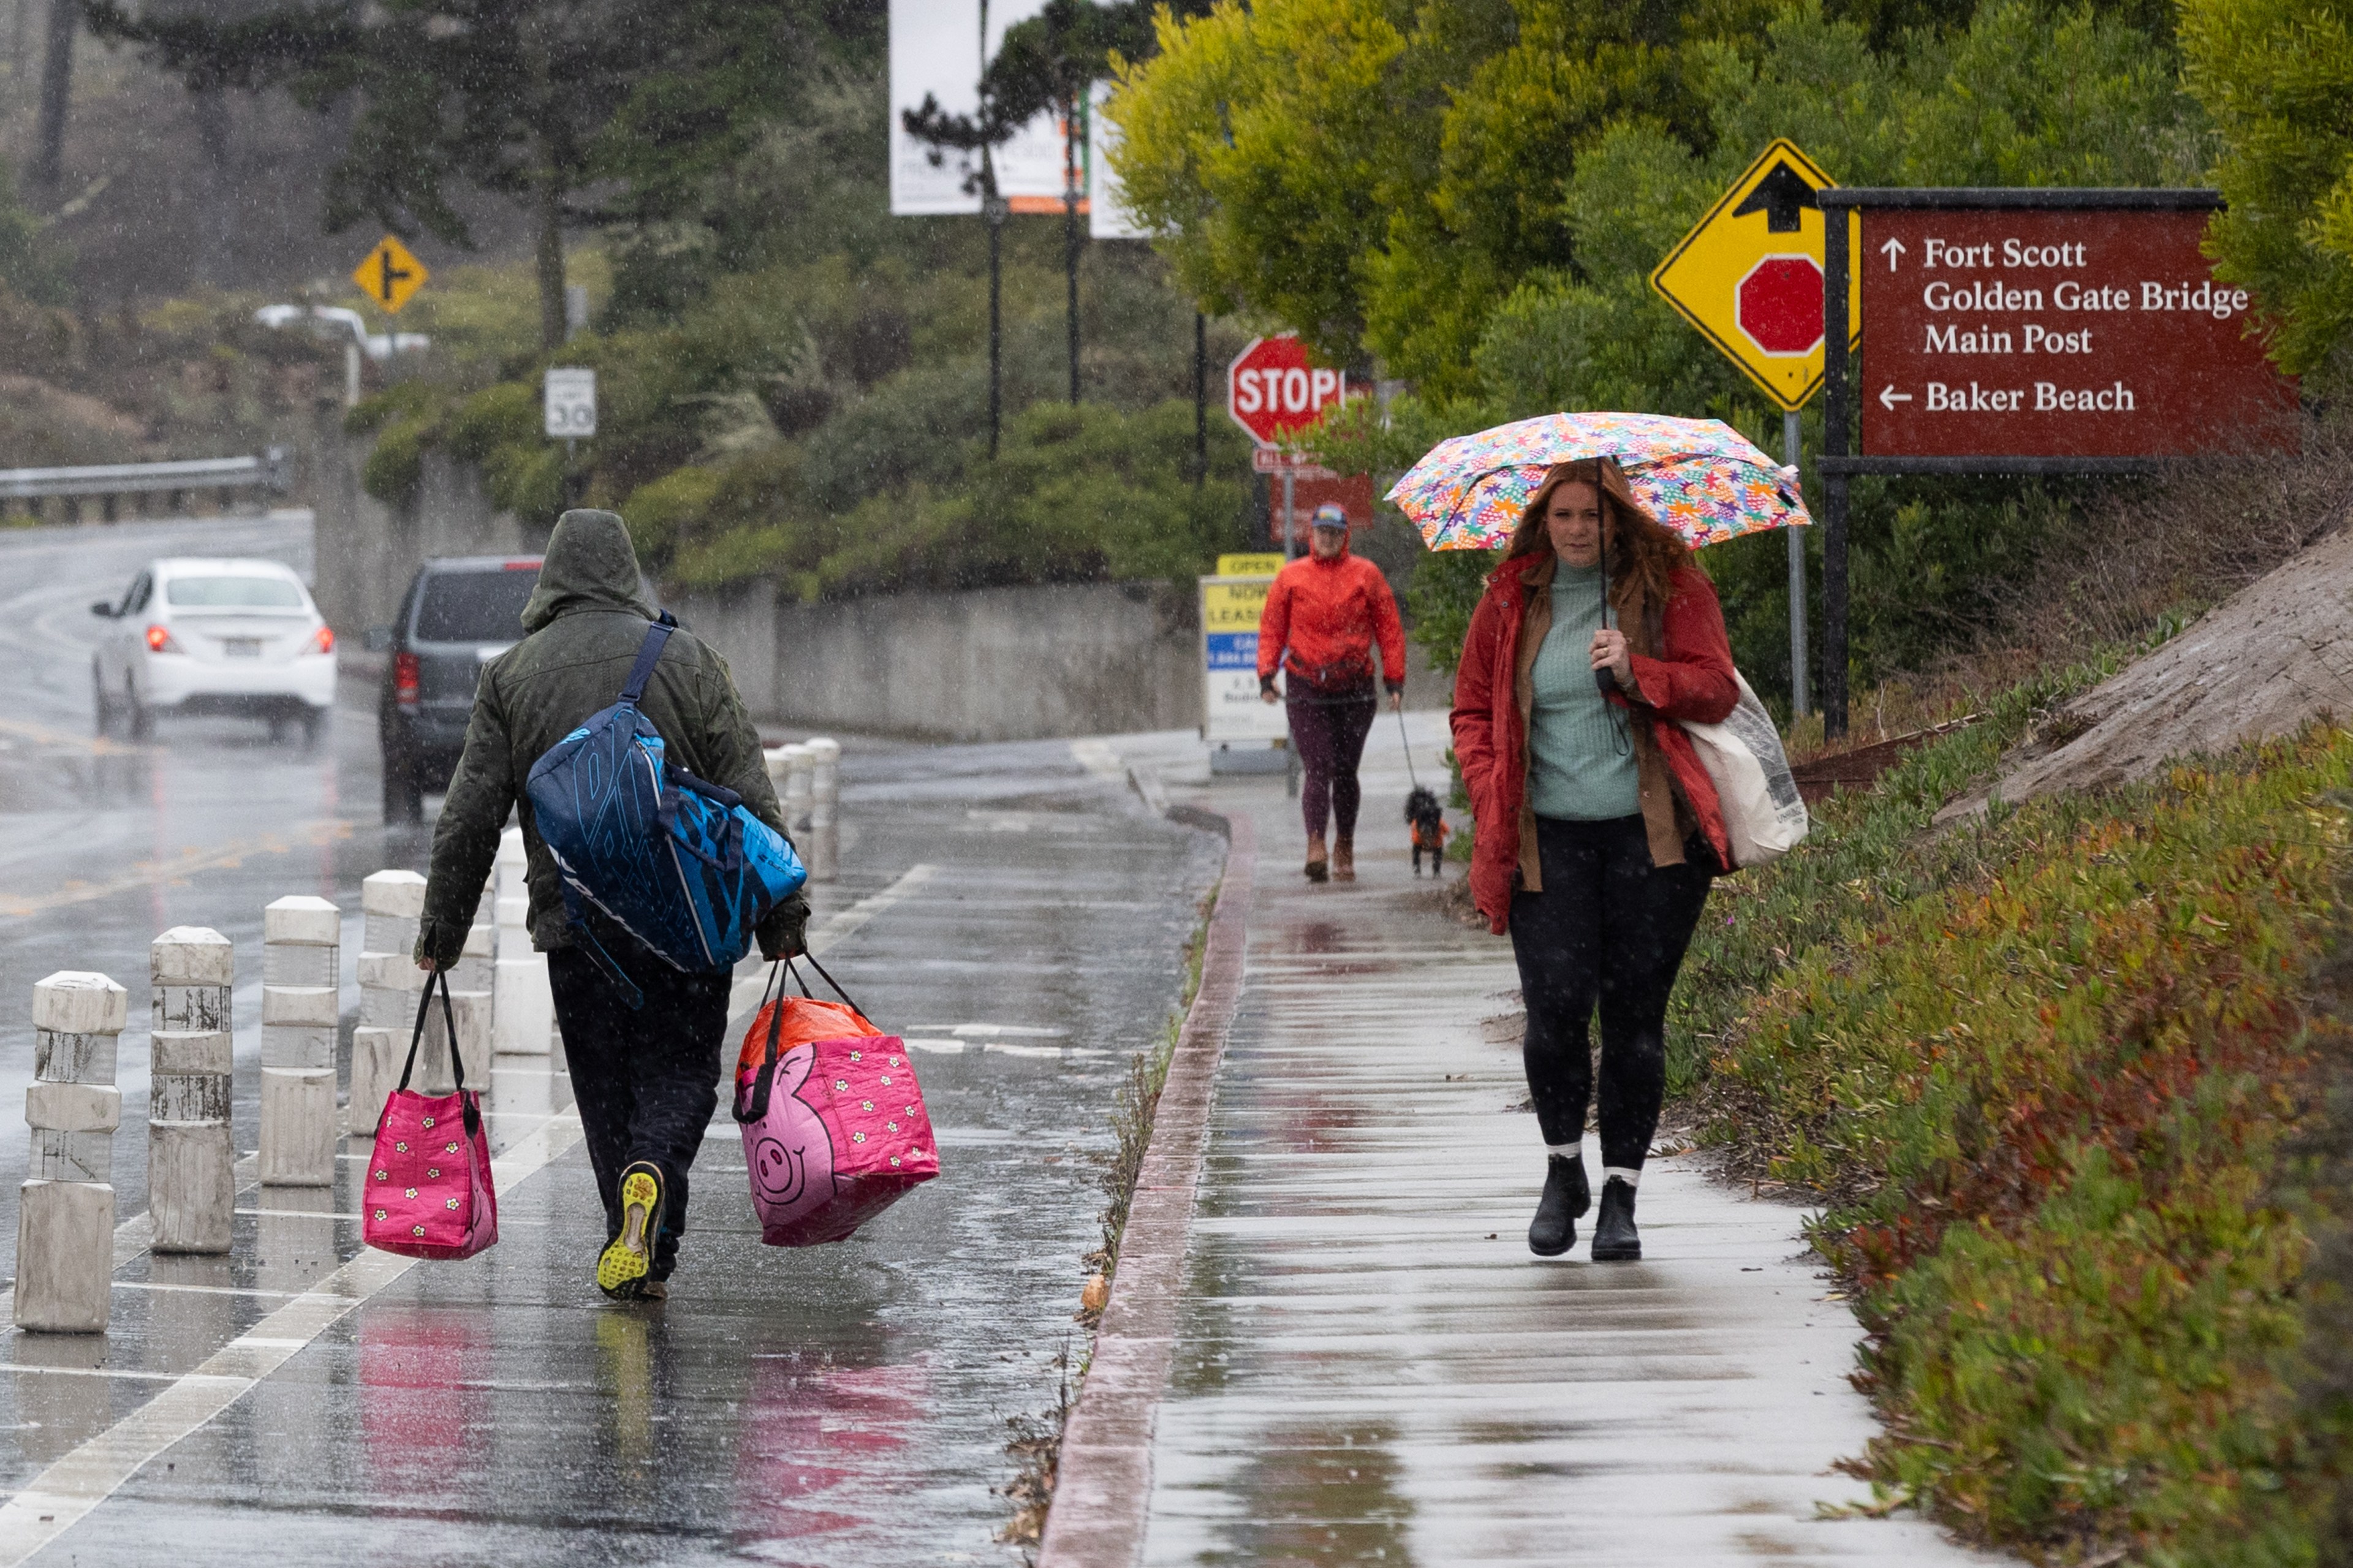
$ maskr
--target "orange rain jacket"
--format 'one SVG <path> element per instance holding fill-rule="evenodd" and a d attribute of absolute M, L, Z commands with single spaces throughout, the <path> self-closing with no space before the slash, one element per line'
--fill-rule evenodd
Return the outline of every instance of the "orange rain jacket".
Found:
<path fill-rule="evenodd" d="M 1345 549 L 1329 562 L 1308 554 L 1285 563 L 1271 586 L 1259 627 L 1258 670 L 1262 686 L 1271 681 L 1279 662 L 1293 680 L 1325 693 L 1371 687 L 1375 678 L 1370 647 L 1377 637 L 1380 645 L 1383 685 L 1393 693 L 1404 688 L 1406 661 L 1403 634 L 1395 600 L 1379 568 Z"/>

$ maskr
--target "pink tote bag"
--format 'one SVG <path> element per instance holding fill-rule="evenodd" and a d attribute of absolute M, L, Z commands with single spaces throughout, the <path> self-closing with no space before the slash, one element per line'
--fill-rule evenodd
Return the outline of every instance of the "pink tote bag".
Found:
<path fill-rule="evenodd" d="M 363 1185 L 364 1240 L 367 1246 L 396 1254 L 433 1259 L 464 1258 L 487 1249 L 497 1241 L 497 1215 L 489 1148 L 477 1093 L 466 1089 L 445 971 L 428 974 L 400 1085 L 388 1098 L 375 1133 L 374 1150 Z M 453 1094 L 431 1097 L 408 1089 L 436 986 L 439 988 L 457 1088 Z"/>
<path fill-rule="evenodd" d="M 768 1245 L 800 1247 L 843 1240 L 912 1189 L 939 1173 L 936 1142 L 904 1043 L 896 1037 L 871 1034 L 806 1039 L 786 1046 L 786 1014 L 807 1005 L 806 983 L 801 999 L 784 994 L 779 964 L 776 1000 L 766 1002 L 752 1025 L 737 1080 L 733 1113 L 742 1129 L 754 1205 Z M 824 970 L 809 961 L 856 1015 L 856 1005 Z"/>

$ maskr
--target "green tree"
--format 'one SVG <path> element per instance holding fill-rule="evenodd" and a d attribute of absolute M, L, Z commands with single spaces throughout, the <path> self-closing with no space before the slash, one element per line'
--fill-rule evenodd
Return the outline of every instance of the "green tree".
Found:
<path fill-rule="evenodd" d="M 2187 86 L 2214 119 L 2223 147 L 2214 175 L 2230 205 L 2212 223 L 2208 238 L 2221 277 L 2247 286 L 2275 324 L 2271 351 L 2282 368 L 2294 373 L 2341 371 L 2344 349 L 2353 333 L 2353 14 L 2333 0 L 2181 0 L 2180 28 Z"/>
<path fill-rule="evenodd" d="M 280 88 L 321 113 L 353 107 L 350 144 L 329 180 L 323 221 L 332 233 L 364 217 L 466 247 L 472 237 L 452 197 L 460 184 L 493 193 L 524 205 L 533 219 L 543 346 L 552 348 L 565 338 L 563 232 L 569 226 L 657 216 L 673 209 L 712 171 L 741 154 L 763 121 L 786 105 L 835 41 L 820 12 L 798 0 L 339 0 L 288 5 L 226 21 L 194 15 L 137 15 L 116 0 L 90 0 L 85 8 L 99 36 L 136 43 L 197 92 Z"/>

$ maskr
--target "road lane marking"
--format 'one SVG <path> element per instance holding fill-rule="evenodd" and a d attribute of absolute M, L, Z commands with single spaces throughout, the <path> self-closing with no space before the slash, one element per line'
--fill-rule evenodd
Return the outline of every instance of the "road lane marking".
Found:
<path fill-rule="evenodd" d="M 407 1272 L 417 1260 L 368 1248 L 228 1343 L 191 1372 L 175 1377 L 152 1399 L 52 1463 L 0 1507 L 0 1568 L 16 1568 L 87 1516 L 149 1462 L 201 1428 L 331 1327 Z M 577 1114 L 567 1111 L 550 1118 L 491 1161 L 494 1189 L 509 1193 L 581 1140 Z"/>
<path fill-rule="evenodd" d="M 910 897 L 938 874 L 940 868 L 933 863 L 917 863 L 881 890 L 817 922 L 807 941 L 812 957 L 823 955 L 879 915 Z M 729 1026 L 731 1031 L 756 1011 L 768 985 L 769 969 L 763 963 L 754 973 L 739 976 L 731 991 Z"/>
<path fill-rule="evenodd" d="M 183 883 L 190 874 L 203 870 L 240 868 L 246 858 L 259 855 L 283 855 L 299 848 L 322 847 L 352 837 L 355 824 L 344 819 L 320 819 L 301 824 L 290 833 L 230 840 L 206 850 L 192 846 L 179 855 L 135 862 L 122 874 L 101 881 L 69 880 L 49 892 L 34 895 L 0 894 L 0 918 L 22 918 L 129 891 Z"/>
<path fill-rule="evenodd" d="M 1112 746 L 1105 741 L 1099 739 L 1084 739 L 1071 742 L 1070 751 L 1073 760 L 1082 767 L 1097 777 L 1118 783 L 1126 782 L 1126 771 Z"/>
<path fill-rule="evenodd" d="M 181 1293 L 195 1293 L 255 1298 L 294 1299 L 304 1292 L 255 1288 L 200 1285 L 195 1284 L 119 1280 L 111 1282 L 111 1289 L 120 1290 L 134 1290 Z"/>

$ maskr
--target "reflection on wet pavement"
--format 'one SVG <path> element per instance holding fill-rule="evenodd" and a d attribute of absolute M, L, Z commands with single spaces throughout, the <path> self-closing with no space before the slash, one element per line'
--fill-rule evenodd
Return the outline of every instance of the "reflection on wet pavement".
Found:
<path fill-rule="evenodd" d="M 332 1190 L 259 1189 L 245 1161 L 230 1257 L 159 1258 L 143 1247 L 146 944 L 169 924 L 210 924 L 237 946 L 236 1142 L 250 1152 L 257 1130 L 260 910 L 286 892 L 318 892 L 346 910 L 346 984 L 357 956 L 358 880 L 384 866 L 422 867 L 430 832 L 379 827 L 371 689 L 356 679 L 318 752 L 270 746 L 232 720 L 164 725 L 151 748 L 88 742 L 86 602 L 119 587 L 148 555 L 201 549 L 301 557 L 307 527 L 234 519 L 198 536 L 159 525 L 0 537 L 0 649 L 38 671 L 37 736 L 0 728 L 0 1105 L 29 1077 L 31 982 L 58 968 L 103 969 L 132 991 L 114 1173 L 121 1232 L 111 1332 L 100 1338 L 0 1337 L 0 1488 L 13 1493 L 61 1458 L 175 1398 L 197 1416 L 33 1561 L 40 1563 L 529 1563 L 605 1559 L 844 1564 L 1016 1561 L 991 1538 L 1006 1516 L 1006 1419 L 1047 1404 L 1097 1228 L 1094 1163 L 1125 1056 L 1158 1037 L 1182 984 L 1176 960 L 1219 862 L 1215 839 L 1145 816 L 1124 786 L 1075 766 L 1062 743 L 937 749 L 854 745 L 844 760 L 844 879 L 818 892 L 817 927 L 850 911 L 825 961 L 880 1023 L 948 1046 L 920 1058 L 947 1169 L 849 1243 L 795 1252 L 759 1245 L 733 1124 L 722 1113 L 698 1170 L 696 1220 L 667 1309 L 615 1308 L 588 1278 L 603 1230 L 559 1058 L 498 1058 L 487 1109 L 501 1162 L 548 1167 L 501 1187 L 501 1243 L 473 1260 L 409 1266 L 360 1250 L 355 1193 L 365 1142 L 346 1141 Z M 25 1129 L 0 1115 L 0 1272 L 12 1257 Z"/>
<path fill-rule="evenodd" d="M 1916 1520 L 1817 1521 L 1815 1503 L 1868 1497 L 1863 1486 L 1828 1471 L 1875 1432 L 1866 1403 L 1846 1382 L 1860 1330 L 1804 1258 L 1797 1210 L 1748 1201 L 1710 1183 L 1693 1158 L 1652 1158 L 1641 1186 L 1646 1261 L 1630 1266 L 1531 1258 L 1524 1241 L 1545 1158 L 1534 1119 L 1513 1110 L 1525 1092 L 1515 1044 L 1483 1041 L 1479 1021 L 1515 983 L 1509 944 L 1447 921 L 1407 873 L 1403 837 L 1360 846 L 1358 884 L 1310 887 L 1293 870 L 1303 838 L 1295 805 L 1262 784 L 1190 790 L 1176 779 L 1171 793 L 1253 818 L 1260 850 L 1245 984 L 1228 1040 L 1187 1260 L 1171 1384 L 1157 1413 L 1144 1562 L 1156 1567 L 1283 1563 L 1953 1563 L 1978 1561 Z M 1408 786 L 1395 738 L 1377 735 L 1366 769 L 1367 817 L 1377 820 Z"/>

